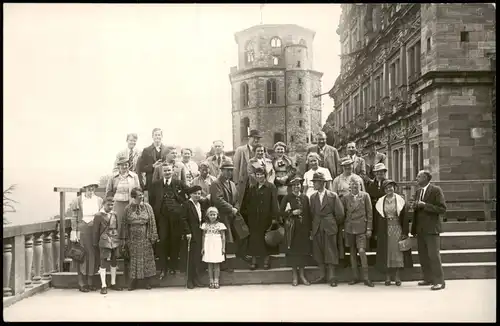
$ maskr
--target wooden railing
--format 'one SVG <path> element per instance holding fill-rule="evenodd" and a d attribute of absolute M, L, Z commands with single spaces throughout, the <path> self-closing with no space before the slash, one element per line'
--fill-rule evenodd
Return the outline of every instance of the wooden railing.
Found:
<path fill-rule="evenodd" d="M 63 217 L 60 221 L 54 220 L 39 222 L 26 225 L 4 226 L 3 231 L 3 297 L 9 297 L 21 294 L 45 280 L 50 280 L 51 274 L 56 271 L 62 271 L 63 267 L 60 258 L 60 251 L 65 249 L 65 244 L 68 240 L 70 220 Z"/>

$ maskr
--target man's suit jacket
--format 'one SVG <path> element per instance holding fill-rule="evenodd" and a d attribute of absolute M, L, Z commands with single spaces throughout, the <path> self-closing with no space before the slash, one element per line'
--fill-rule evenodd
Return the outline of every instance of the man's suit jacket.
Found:
<path fill-rule="evenodd" d="M 363 178 L 364 175 L 366 175 L 366 165 L 365 160 L 357 155 L 354 157 L 353 172 Z"/>
<path fill-rule="evenodd" d="M 129 170 L 135 172 L 137 171 L 137 162 L 142 153 L 140 153 L 142 152 L 135 147 L 131 150 L 133 151 L 133 155 L 132 166 L 129 166 Z M 122 150 L 117 153 L 113 169 L 113 174 L 118 173 L 118 168 L 117 163 L 119 159 L 119 158 L 124 157 L 129 158 L 129 148 Z"/>
<path fill-rule="evenodd" d="M 345 212 L 345 216 L 344 229 L 346 233 L 355 234 L 362 234 L 368 230 L 373 230 L 373 208 L 369 194 L 361 190 L 357 199 L 351 192 L 347 195 L 343 196 L 341 200 L 343 204 Z"/>
<path fill-rule="evenodd" d="M 443 192 L 441 188 L 435 185 L 429 184 L 425 193 L 422 201 L 425 202 L 425 206 L 421 208 L 416 207 L 414 211 L 414 215 L 411 228 L 411 233 L 414 235 L 420 234 L 421 235 L 429 234 L 436 235 L 442 233 L 442 228 L 440 214 L 444 214 L 446 211 L 446 204 Z M 419 200 L 422 189 L 421 189 L 416 192 L 415 199 L 417 201 Z"/>
<path fill-rule="evenodd" d="M 163 201 L 164 189 L 164 182 L 163 178 L 156 181 L 152 184 L 149 196 L 149 200 L 150 204 L 153 208 L 156 219 L 160 217 L 162 201 Z M 175 187 L 176 196 L 178 203 L 183 204 L 187 199 L 186 191 L 187 193 L 187 187 L 184 183 L 179 180 L 172 178 L 171 182 L 171 186 Z"/>
<path fill-rule="evenodd" d="M 213 205 L 218 209 L 221 221 L 226 225 L 227 231 L 226 242 L 233 242 L 234 239 L 231 228 L 231 222 L 233 219 L 233 213 L 232 209 L 235 208 L 239 209 L 240 206 L 238 200 L 239 197 L 237 188 L 234 182 L 229 181 L 230 187 L 223 183 L 220 177 L 212 183 L 210 187 L 210 199 Z"/>
<path fill-rule="evenodd" d="M 233 174 L 233 180 L 238 190 L 238 201 L 240 205 L 241 205 L 248 180 L 248 165 L 253 153 L 250 152 L 249 145 L 245 144 L 246 145 L 239 146 L 235 151 L 233 158 L 234 167 Z"/>
<path fill-rule="evenodd" d="M 338 195 L 331 191 L 325 190 L 325 195 L 321 204 L 318 192 L 314 193 L 310 198 L 310 205 L 312 221 L 312 234 L 315 235 L 320 229 L 331 235 L 337 234 L 339 230 L 339 225 L 343 224 L 344 216 L 344 207 Z"/>
<path fill-rule="evenodd" d="M 207 162 L 209 166 L 209 174 L 217 178 L 219 177 L 220 171 L 220 166 L 217 161 L 217 157 L 218 156 L 214 155 L 207 158 Z M 226 160 L 230 159 L 229 157 L 223 154 L 221 156 L 221 163 Z"/>
<path fill-rule="evenodd" d="M 202 225 L 205 214 L 209 206 L 208 200 L 202 200 L 198 203 L 200 203 L 202 216 L 201 217 L 201 222 L 196 209 L 196 208 L 191 200 L 187 200 L 183 205 L 184 212 L 183 215 L 183 220 L 184 234 L 192 234 L 191 243 L 195 244 L 200 247 L 202 246 L 202 231 L 199 227 Z"/>
<path fill-rule="evenodd" d="M 328 169 L 333 179 L 340 174 L 341 170 L 340 163 L 340 157 L 337 149 L 336 148 L 326 144 L 324 147 L 323 156 L 323 162 L 320 162 L 320 165 Z M 319 154 L 319 150 L 318 145 L 312 145 L 307 151 L 307 155 L 312 152 Z M 306 163 L 306 171 L 310 170 L 308 163 Z"/>
<path fill-rule="evenodd" d="M 149 191 L 152 185 L 152 181 L 154 170 L 153 164 L 160 159 L 164 159 L 167 154 L 167 147 L 161 143 L 160 148 L 160 155 L 158 158 L 154 144 L 153 144 L 143 149 L 140 160 L 141 165 L 138 171 L 146 173 L 146 187 Z"/>

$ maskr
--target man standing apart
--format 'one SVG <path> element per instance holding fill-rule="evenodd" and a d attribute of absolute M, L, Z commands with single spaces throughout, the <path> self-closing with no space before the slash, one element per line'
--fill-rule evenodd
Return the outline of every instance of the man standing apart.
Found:
<path fill-rule="evenodd" d="M 321 167 L 327 168 L 330 172 L 331 176 L 333 179 L 340 174 L 340 157 L 337 149 L 334 147 L 326 144 L 327 135 L 322 131 L 317 134 L 317 145 L 312 146 L 308 149 L 307 154 L 314 152 L 320 155 L 321 161 L 319 162 Z M 307 163 L 306 165 L 306 170 L 307 172 L 310 168 Z"/>
<path fill-rule="evenodd" d="M 322 283 L 326 280 L 333 287 L 337 287 L 337 281 L 335 275 L 335 267 L 339 262 L 339 256 L 337 244 L 337 238 L 339 227 L 343 222 L 344 218 L 344 209 L 342 203 L 337 194 L 324 188 L 326 181 L 324 175 L 320 173 L 315 173 L 313 177 L 314 188 L 318 191 L 310 196 L 310 204 L 312 223 L 313 257 L 318 264 L 321 276 L 312 283 Z M 328 272 L 328 276 L 326 279 L 325 264 Z"/>
<path fill-rule="evenodd" d="M 255 156 L 255 147 L 260 141 L 261 137 L 260 131 L 256 130 L 251 130 L 248 139 L 248 143 L 237 148 L 234 155 L 234 164 L 233 179 L 235 183 L 238 190 L 238 197 L 237 199 L 240 206 L 248 186 L 248 166 L 250 159 Z"/>
<path fill-rule="evenodd" d="M 229 157 L 225 156 L 224 151 L 224 144 L 221 140 L 216 140 L 215 142 L 214 140 L 212 147 L 215 154 L 214 155 L 207 158 L 207 162 L 209 166 L 209 174 L 217 178 L 219 177 L 221 163 L 229 159 Z"/>
<path fill-rule="evenodd" d="M 432 177 L 430 172 L 421 170 L 416 177 L 419 188 L 415 197 L 417 199 L 411 230 L 411 234 L 417 238 L 418 252 L 423 276 L 423 280 L 417 284 L 420 286 L 432 285 L 431 290 L 441 290 L 445 288 L 445 283 L 440 254 L 440 234 L 442 230 L 440 215 L 446 212 L 446 207 L 444 195 L 441 188 L 430 183 Z"/>

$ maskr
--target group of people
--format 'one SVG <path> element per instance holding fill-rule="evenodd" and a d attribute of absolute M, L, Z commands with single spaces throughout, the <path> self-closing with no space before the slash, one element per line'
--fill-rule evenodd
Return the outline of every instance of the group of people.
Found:
<path fill-rule="evenodd" d="M 445 286 L 439 251 L 440 215 L 447 211 L 441 188 L 431 184 L 431 173 L 421 170 L 417 176 L 419 189 L 414 197 L 419 199 L 408 204 L 396 191 L 397 183 L 386 178 L 385 155 L 375 150 L 376 142 L 368 142 L 368 155 L 359 157 L 354 142 L 347 146 L 348 155 L 341 159 L 336 148 L 326 144 L 326 135 L 321 132 L 317 135 L 317 144 L 308 150 L 305 170 L 302 174 L 296 162 L 288 156 L 286 143 L 278 142 L 273 146 L 273 157 L 268 155 L 265 147 L 260 143 L 261 135 L 258 130 L 250 130 L 247 144 L 237 148 L 233 158 L 226 156 L 222 141 L 213 141 L 213 154 L 199 164 L 191 160 L 192 152 L 188 147 L 181 150 L 182 161 L 178 161 L 175 147 L 162 145 L 162 129 L 156 128 L 152 131 L 153 144 L 140 152 L 136 148 L 137 134 L 127 135 L 128 148 L 118 153 L 103 200 L 94 194 L 97 184 L 84 186 L 85 193 L 72 204 L 75 212 L 70 240 L 82 244 L 87 253 L 83 261 L 77 263 L 80 291 L 87 292 L 96 289 L 91 279 L 97 270 L 101 279 L 101 293 L 107 293 L 105 262 L 111 261 L 111 290 L 122 290 L 116 283 L 117 257 L 125 258 L 129 291 L 135 289 L 139 280 L 143 280 L 147 289 L 151 289 L 151 279 L 160 267 L 160 280 L 179 271 L 179 254 L 185 238 L 188 244 L 187 288 L 204 287 L 201 277 L 208 263 L 209 288 L 219 288 L 220 270 L 232 271 L 226 259 L 226 246 L 232 244 L 237 248 L 235 257 L 245 260 L 254 271 L 261 257 L 263 269 L 270 269 L 270 256 L 279 253 L 279 244 L 269 241 L 267 234 L 281 226 L 285 231 L 282 247 L 285 251 L 288 265 L 292 267 L 291 284 L 326 283 L 333 287 L 337 286 L 336 266 L 346 261 L 345 250 L 349 251 L 352 279 L 349 284 L 363 283 L 373 288 L 368 271 L 367 248 L 376 248 L 376 266 L 386 274 L 385 285 L 401 285 L 400 270 L 412 266 L 409 220 L 407 210 L 411 205 L 414 211 L 411 235 L 416 238 L 424 280 L 419 285 L 431 285 L 433 290 L 442 290 Z M 311 255 L 318 264 L 320 275 L 313 282 L 307 279 L 304 269 Z M 361 260 L 361 274 L 358 270 L 357 254 Z M 159 258 L 157 267 L 155 257 Z"/>

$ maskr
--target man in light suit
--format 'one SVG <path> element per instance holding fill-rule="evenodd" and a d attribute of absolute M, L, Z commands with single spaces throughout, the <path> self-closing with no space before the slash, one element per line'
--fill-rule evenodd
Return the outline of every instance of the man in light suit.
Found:
<path fill-rule="evenodd" d="M 217 178 L 219 176 L 220 172 L 220 167 L 221 163 L 229 159 L 229 157 L 225 156 L 224 151 L 224 144 L 221 140 L 217 140 L 213 142 L 212 148 L 214 152 L 214 155 L 208 157 L 206 161 L 208 163 L 209 171 L 210 175 L 211 175 Z"/>
<path fill-rule="evenodd" d="M 353 173 L 359 176 L 364 179 L 366 174 L 366 167 L 365 162 L 363 158 L 357 155 L 357 151 L 355 142 L 351 142 L 347 144 L 347 149 L 348 155 L 351 159 L 353 162 Z"/>
<path fill-rule="evenodd" d="M 129 133 L 127 136 L 127 148 L 119 152 L 116 156 L 113 169 L 113 174 L 118 173 L 118 163 L 117 165 L 118 160 L 124 157 L 128 158 L 129 168 L 130 171 L 136 172 L 137 166 L 137 161 L 141 153 L 136 147 L 136 145 L 138 138 L 137 134 L 133 133 Z"/>
<path fill-rule="evenodd" d="M 238 201 L 240 206 L 242 202 L 245 194 L 245 192 L 248 187 L 248 166 L 250 159 L 255 156 L 255 147 L 260 141 L 262 137 L 260 131 L 256 130 L 251 130 L 248 139 L 248 143 L 237 148 L 234 155 L 234 164 L 233 179 L 235 183 L 238 190 Z"/>
<path fill-rule="evenodd" d="M 417 238 L 418 252 L 423 276 L 423 280 L 417 284 L 420 286 L 432 285 L 431 290 L 441 290 L 445 288 L 445 283 L 440 254 L 440 234 L 442 230 L 440 215 L 446 213 L 446 206 L 443 192 L 440 187 L 430 184 L 432 176 L 429 171 L 420 171 L 416 178 L 420 188 L 417 192 L 415 197 L 416 201 L 411 229 L 411 234 Z"/>
<path fill-rule="evenodd" d="M 326 144 L 327 135 L 322 131 L 317 134 L 317 145 L 313 145 L 307 150 L 307 154 L 314 152 L 319 154 L 322 160 L 319 162 L 321 167 L 327 168 L 330 172 L 332 179 L 333 179 L 341 173 L 340 161 L 340 157 L 337 149 L 334 147 Z M 308 171 L 310 168 L 307 163 L 305 171 Z"/>

